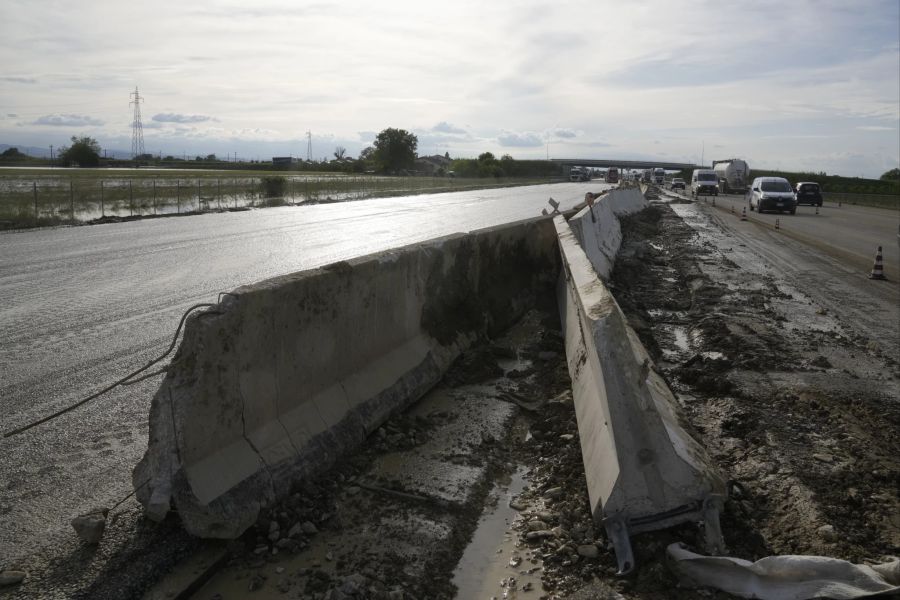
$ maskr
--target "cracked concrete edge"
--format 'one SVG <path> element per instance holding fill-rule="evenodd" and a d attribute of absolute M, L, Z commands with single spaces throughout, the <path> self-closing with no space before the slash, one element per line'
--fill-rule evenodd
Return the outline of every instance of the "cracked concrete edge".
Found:
<path fill-rule="evenodd" d="M 152 402 L 149 448 L 132 475 L 139 498 L 151 518 L 162 519 L 171 502 L 190 533 L 205 537 L 235 538 L 256 520 L 259 510 L 290 492 L 290 483 L 315 473 L 358 444 L 393 412 L 405 407 L 437 383 L 452 361 L 476 338 L 502 326 L 531 305 L 560 267 L 551 221 L 536 219 L 437 240 L 246 286 L 227 296 L 218 313 L 191 317 L 171 369 Z M 428 334 L 436 324 L 441 341 Z"/>
<path fill-rule="evenodd" d="M 592 512 L 597 520 L 617 515 L 629 519 L 658 515 L 689 505 L 698 505 L 711 493 L 724 493 L 724 481 L 706 452 L 679 423 L 674 397 L 666 384 L 653 368 L 649 356 L 596 271 L 594 261 L 578 242 L 574 228 L 610 227 L 596 224 L 583 211 L 572 228 L 561 216 L 554 219 L 564 263 L 557 293 L 566 339 L 566 347 Z M 694 517 L 683 515 L 633 527 L 632 531 L 662 528 Z M 626 202 L 632 208 L 639 203 Z"/>

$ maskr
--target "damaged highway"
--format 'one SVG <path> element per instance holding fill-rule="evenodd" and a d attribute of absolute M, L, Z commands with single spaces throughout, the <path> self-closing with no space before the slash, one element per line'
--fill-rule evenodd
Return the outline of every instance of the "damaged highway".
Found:
<path fill-rule="evenodd" d="M 498 597 L 648 599 L 731 598 L 742 593 L 680 566 L 693 557 L 728 556 L 750 561 L 797 553 L 889 567 L 874 571 L 870 593 L 888 593 L 897 586 L 888 557 L 900 551 L 898 363 L 888 335 L 875 340 L 840 319 L 840 305 L 825 305 L 769 269 L 755 269 L 752 247 L 733 251 L 730 228 L 708 207 L 653 188 L 621 187 L 563 216 L 539 218 L 372 255 L 233 290 L 215 309 L 189 318 L 184 339 L 152 404 L 148 450 L 134 472 L 135 498 L 111 513 L 100 549 L 118 539 L 100 574 L 70 587 L 72 597 L 390 599 Z M 0 591 L 0 597 L 22 597 L 65 580 L 60 572 Z M 116 512 L 150 517 L 118 520 Z"/>

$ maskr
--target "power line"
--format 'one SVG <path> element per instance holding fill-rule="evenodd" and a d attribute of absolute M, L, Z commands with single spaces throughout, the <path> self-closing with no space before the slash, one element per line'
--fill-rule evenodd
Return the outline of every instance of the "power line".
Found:
<path fill-rule="evenodd" d="M 140 104 L 143 99 L 139 94 L 137 85 L 135 91 L 129 95 L 134 98 L 129 104 L 134 104 L 134 114 L 132 126 L 132 160 L 145 153 L 144 148 Z"/>

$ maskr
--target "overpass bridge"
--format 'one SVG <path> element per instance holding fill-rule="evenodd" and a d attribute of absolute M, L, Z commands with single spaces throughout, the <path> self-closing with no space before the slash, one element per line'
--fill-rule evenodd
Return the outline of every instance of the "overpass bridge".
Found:
<path fill-rule="evenodd" d="M 661 168 L 674 171 L 686 169 L 689 170 L 705 167 L 689 163 L 679 163 L 642 160 L 637 161 L 631 160 L 601 159 L 555 158 L 550 161 L 568 167 L 577 166 L 602 168 L 613 167 L 617 167 L 621 169 L 636 169 Z"/>

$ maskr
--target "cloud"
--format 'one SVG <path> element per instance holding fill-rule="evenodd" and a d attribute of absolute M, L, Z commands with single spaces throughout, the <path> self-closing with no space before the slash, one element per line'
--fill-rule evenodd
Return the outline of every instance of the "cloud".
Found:
<path fill-rule="evenodd" d="M 571 139 L 576 138 L 578 134 L 574 131 L 570 129 L 557 128 L 557 129 L 552 130 L 552 135 L 558 138 Z"/>
<path fill-rule="evenodd" d="M 87 126 L 100 126 L 104 124 L 104 121 L 85 115 L 67 114 L 55 114 L 42 116 L 33 122 L 34 125 L 63 126 L 70 126 L 74 127 Z"/>
<path fill-rule="evenodd" d="M 152 117 L 152 121 L 174 123 L 195 123 L 211 121 L 218 121 L 211 116 L 203 115 L 189 115 L 174 113 L 159 113 Z"/>
<path fill-rule="evenodd" d="M 882 126 L 859 126 L 855 129 L 866 131 L 893 131 L 897 128 L 892 127 Z"/>
<path fill-rule="evenodd" d="M 538 134 L 531 132 L 518 133 L 514 132 L 505 132 L 497 137 L 498 142 L 505 147 L 538 147 L 544 145 L 544 141 Z"/>
<path fill-rule="evenodd" d="M 7 76 L 5 77 L 0 77 L 0 81 L 4 81 L 14 83 L 31 84 L 35 84 L 39 81 L 37 79 L 25 77 L 19 77 Z"/>
<path fill-rule="evenodd" d="M 463 128 L 456 127 L 445 121 L 441 121 L 432 128 L 432 131 L 443 133 L 454 134 L 465 134 L 466 132 Z"/>

